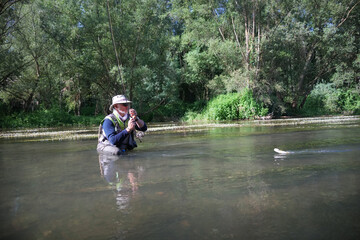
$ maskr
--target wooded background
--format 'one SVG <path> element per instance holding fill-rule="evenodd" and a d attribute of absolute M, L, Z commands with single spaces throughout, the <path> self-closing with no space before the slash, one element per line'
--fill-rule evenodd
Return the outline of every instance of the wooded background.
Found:
<path fill-rule="evenodd" d="M 247 88 L 259 103 L 268 108 L 268 113 L 273 115 L 296 114 L 306 109 L 315 113 L 322 109 L 329 113 L 357 113 L 360 108 L 360 56 L 359 52 L 360 14 L 360 1 L 345 0 L 197 0 L 27 0 L 0 0 L 0 95 L 2 116 L 21 111 L 30 112 L 39 110 L 58 109 L 74 115 L 95 115 L 107 113 L 112 96 L 124 93 L 132 100 L 139 113 L 150 119 L 164 120 L 180 118 L 187 110 L 201 110 L 209 100 L 221 94 L 240 92 Z"/>

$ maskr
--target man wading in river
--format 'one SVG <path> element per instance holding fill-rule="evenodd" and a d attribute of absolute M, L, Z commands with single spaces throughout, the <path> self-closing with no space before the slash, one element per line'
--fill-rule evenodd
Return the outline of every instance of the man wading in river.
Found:
<path fill-rule="evenodd" d="M 113 113 L 109 115 L 100 123 L 99 130 L 98 143 L 97 148 L 98 152 L 109 153 L 109 154 L 118 155 L 128 150 L 132 150 L 133 148 L 138 147 L 134 139 L 134 135 L 135 129 L 139 131 L 145 132 L 147 129 L 145 122 L 138 117 L 135 109 L 129 109 L 129 105 L 131 102 L 123 95 L 117 95 L 112 98 L 112 104 L 109 109 Z M 127 121 L 127 127 L 125 126 Z"/>

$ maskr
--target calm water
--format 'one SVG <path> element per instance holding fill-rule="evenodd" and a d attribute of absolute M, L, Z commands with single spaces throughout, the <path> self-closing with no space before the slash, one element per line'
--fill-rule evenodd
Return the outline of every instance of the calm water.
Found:
<path fill-rule="evenodd" d="M 96 151 L 96 140 L 37 142 L 0 142 L 0 214 L 0 239 L 7 239 L 299 239 L 360 239 L 360 124 L 347 125 L 274 127 L 249 126 L 209 129 L 197 132 L 165 133 L 152 133 L 147 135 L 137 149 L 126 156 L 114 157 L 99 155 Z M 274 153 L 273 147 L 293 151 L 292 155 L 282 155 Z"/>

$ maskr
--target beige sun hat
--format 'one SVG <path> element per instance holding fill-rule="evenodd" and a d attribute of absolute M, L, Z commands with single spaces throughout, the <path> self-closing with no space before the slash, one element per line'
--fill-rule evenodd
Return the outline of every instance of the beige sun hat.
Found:
<path fill-rule="evenodd" d="M 121 95 L 117 95 L 112 98 L 112 103 L 109 108 L 110 111 L 113 111 L 113 106 L 116 104 L 126 103 L 130 103 L 133 102 L 129 100 L 125 97 L 127 96 Z"/>

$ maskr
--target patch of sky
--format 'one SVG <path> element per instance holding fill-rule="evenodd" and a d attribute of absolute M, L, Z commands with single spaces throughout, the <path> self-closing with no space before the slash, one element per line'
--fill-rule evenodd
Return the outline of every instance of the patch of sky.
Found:
<path fill-rule="evenodd" d="M 328 22 L 326 23 L 325 24 L 326 27 L 331 28 L 335 26 L 335 24 L 333 22 L 333 18 L 329 18 Z"/>
<path fill-rule="evenodd" d="M 83 2 L 80 3 L 80 9 L 82 17 L 84 14 L 85 16 L 86 11 L 83 5 Z M 80 20 L 77 24 L 78 29 L 79 28 L 83 28 L 84 26 L 81 22 Z"/>
<path fill-rule="evenodd" d="M 215 14 L 219 17 L 223 14 L 225 13 L 226 9 L 222 7 L 214 9 Z"/>
<path fill-rule="evenodd" d="M 229 2 L 226 0 L 224 2 L 220 2 L 218 5 L 218 7 L 214 9 L 215 12 L 217 16 L 219 16 L 225 13 L 226 11 L 226 4 Z"/>

